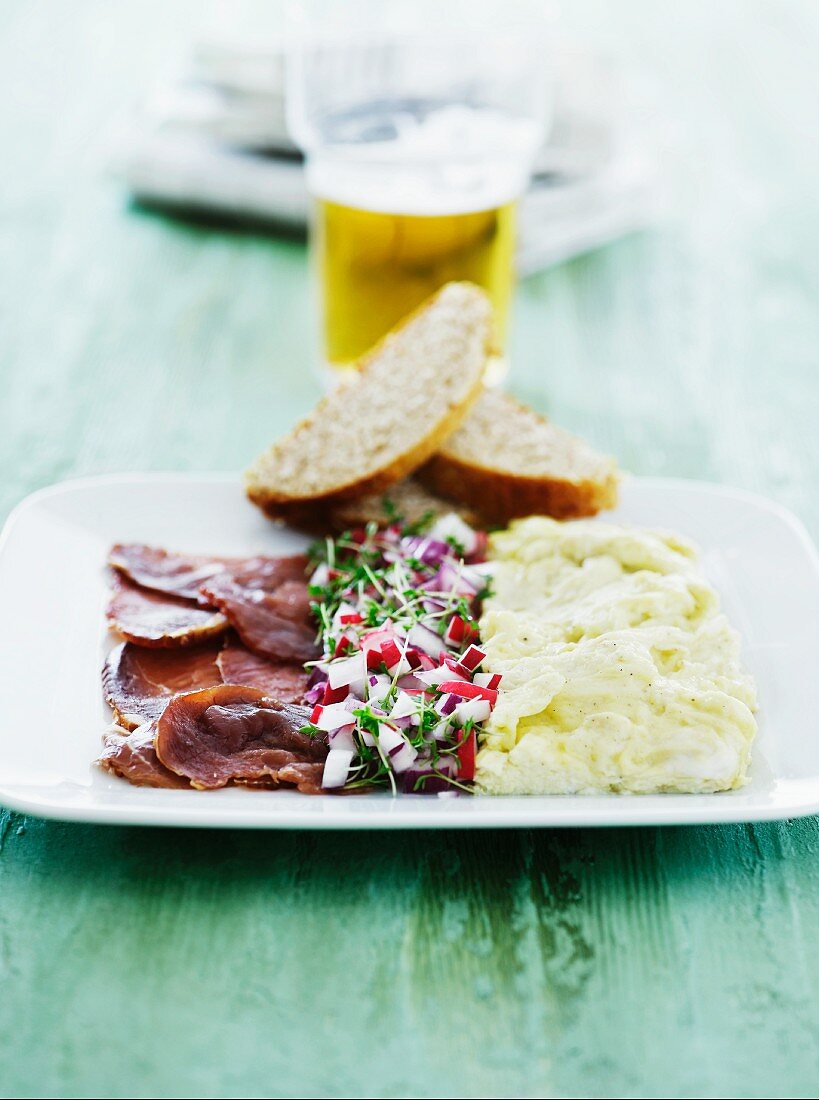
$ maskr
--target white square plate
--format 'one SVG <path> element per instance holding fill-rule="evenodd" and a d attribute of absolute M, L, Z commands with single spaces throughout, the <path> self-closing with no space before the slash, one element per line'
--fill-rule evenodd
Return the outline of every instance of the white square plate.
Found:
<path fill-rule="evenodd" d="M 22 812 L 63 819 L 93 822 L 214 827 L 306 828 L 577 826 L 641 824 L 690 824 L 778 819 L 819 812 L 819 556 L 801 524 L 781 507 L 746 493 L 695 482 L 654 479 L 627 480 L 614 520 L 675 529 L 699 542 L 707 573 L 720 591 L 729 617 L 743 635 L 745 660 L 758 683 L 761 709 L 750 782 L 742 791 L 709 795 L 392 798 L 386 794 L 344 798 L 242 789 L 198 792 L 138 789 L 92 766 L 110 717 L 101 695 L 99 670 L 110 641 L 104 622 L 106 552 L 113 541 L 142 541 L 182 550 L 228 554 L 289 553 L 304 546 L 304 538 L 265 520 L 245 499 L 235 476 L 134 475 L 90 479 L 67 483 L 31 495 L 12 513 L 0 541 L 0 607 L 3 611 L 3 655 L 0 664 L 0 803 Z"/>

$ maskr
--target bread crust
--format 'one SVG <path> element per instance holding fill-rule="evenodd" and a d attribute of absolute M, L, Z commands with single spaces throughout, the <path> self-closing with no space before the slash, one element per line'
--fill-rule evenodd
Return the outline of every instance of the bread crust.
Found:
<path fill-rule="evenodd" d="M 279 494 L 267 487 L 248 484 L 247 493 L 251 500 L 262 508 L 269 516 L 294 521 L 297 517 L 314 512 L 320 507 L 326 507 L 374 493 L 382 492 L 414 471 L 435 453 L 464 420 L 482 390 L 483 378 L 479 376 L 462 402 L 451 407 L 445 417 L 414 447 L 406 451 L 388 465 L 366 476 L 345 484 L 332 492 L 296 498 Z"/>
<path fill-rule="evenodd" d="M 614 507 L 617 501 L 618 479 L 613 469 L 603 481 L 587 479 L 572 481 L 539 477 L 533 478 L 507 473 L 461 461 L 453 456 L 438 453 L 415 474 L 427 488 L 443 496 L 457 497 L 460 502 L 476 510 L 488 524 L 499 525 L 524 516 L 541 514 L 560 519 L 590 517 L 603 509 Z"/>

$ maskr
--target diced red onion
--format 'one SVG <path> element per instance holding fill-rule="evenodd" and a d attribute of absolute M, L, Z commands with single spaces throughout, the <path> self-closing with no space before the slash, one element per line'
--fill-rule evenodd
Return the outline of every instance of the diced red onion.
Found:
<path fill-rule="evenodd" d="M 411 767 L 418 755 L 417 750 L 405 739 L 403 745 L 391 753 L 389 759 L 392 770 L 397 774 L 401 774 Z"/>
<path fill-rule="evenodd" d="M 434 631 L 421 623 L 415 623 L 408 633 L 408 639 L 410 643 L 427 653 L 432 658 L 439 659 L 447 652 L 447 648 L 441 637 Z"/>
<path fill-rule="evenodd" d="M 435 774 L 430 767 L 419 767 L 412 766 L 402 774 L 402 789 L 405 794 L 439 794 L 451 788 L 446 778 Z"/>
<path fill-rule="evenodd" d="M 449 513 L 438 518 L 429 531 L 429 535 L 433 538 L 445 541 L 451 539 L 458 543 L 466 555 L 473 553 L 478 543 L 478 534 L 460 517 L 454 513 Z"/>
<path fill-rule="evenodd" d="M 420 536 L 410 536 L 401 540 L 401 546 L 405 556 L 414 558 L 428 565 L 437 565 L 453 552 L 452 547 L 440 539 Z"/>
<path fill-rule="evenodd" d="M 399 691 L 394 704 L 389 714 L 391 720 L 410 717 L 417 712 L 418 706 L 417 702 L 403 691 Z"/>
<path fill-rule="evenodd" d="M 424 684 L 431 686 L 437 686 L 443 682 L 454 680 L 466 680 L 465 674 L 457 670 L 445 660 L 443 664 L 438 667 L 427 672 L 420 672 L 416 673 L 416 678 Z"/>
<path fill-rule="evenodd" d="M 385 754 L 389 754 L 393 749 L 397 749 L 403 744 L 405 739 L 400 732 L 386 723 L 379 723 L 378 732 L 378 741 L 381 748 Z"/>
<path fill-rule="evenodd" d="M 318 703 L 323 699 L 325 688 L 325 682 L 323 681 L 315 684 L 305 692 L 304 699 L 305 703 L 312 705 Z"/>
<path fill-rule="evenodd" d="M 328 743 L 331 749 L 342 749 L 355 753 L 355 745 L 353 737 L 353 726 L 346 726 L 332 731 L 328 735 Z"/>
<path fill-rule="evenodd" d="M 327 674 L 326 667 L 317 664 L 312 670 L 308 679 L 307 685 L 308 689 L 312 688 L 317 685 L 323 686 L 327 681 Z"/>

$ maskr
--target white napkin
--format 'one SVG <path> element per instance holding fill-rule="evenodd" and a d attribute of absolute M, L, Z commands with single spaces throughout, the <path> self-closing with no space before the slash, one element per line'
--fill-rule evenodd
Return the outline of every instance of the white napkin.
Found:
<path fill-rule="evenodd" d="M 237 48 L 214 42 L 197 46 L 186 73 L 158 89 L 123 130 L 113 157 L 115 169 L 137 199 L 155 204 L 301 228 L 307 222 L 308 202 L 301 162 L 286 132 L 283 96 L 284 55 L 270 50 Z M 617 78 L 602 59 L 567 46 L 554 54 L 553 122 L 538 158 L 530 188 L 521 202 L 518 268 L 525 275 L 598 247 L 651 222 L 657 211 L 656 174 L 649 154 L 635 147 L 622 118 L 617 117 Z"/>

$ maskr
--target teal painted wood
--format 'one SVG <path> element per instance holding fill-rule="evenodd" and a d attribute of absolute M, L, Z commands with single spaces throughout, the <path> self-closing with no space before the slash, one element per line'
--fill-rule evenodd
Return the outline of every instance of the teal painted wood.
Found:
<path fill-rule="evenodd" d="M 809 1096 L 819 1082 L 819 830 L 816 819 L 760 827 L 364 836 L 218 833 L 81 827 L 5 815 L 0 836 L 0 1092 L 8 1095 L 273 1096 Z M 613 452 L 634 472 L 706 477 L 762 491 L 794 508 L 818 536 L 819 288 L 816 160 L 818 12 L 807 0 L 672 4 L 633 0 L 612 6 L 588 0 L 572 5 L 566 21 L 653 77 L 652 103 L 675 120 L 662 128 L 675 186 L 664 226 L 525 282 L 519 294 L 511 385 L 520 395 Z M 105 170 L 107 148 L 124 113 L 154 72 L 176 58 L 198 4 L 0 2 L 0 149 L 0 514 L 31 490 L 60 478 L 110 469 L 237 469 L 315 399 L 309 365 L 310 304 L 304 250 L 296 243 L 176 222 L 129 209 Z M 817 736 L 816 716 L 805 715 L 805 736 Z"/>

